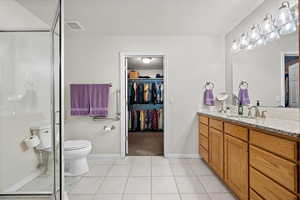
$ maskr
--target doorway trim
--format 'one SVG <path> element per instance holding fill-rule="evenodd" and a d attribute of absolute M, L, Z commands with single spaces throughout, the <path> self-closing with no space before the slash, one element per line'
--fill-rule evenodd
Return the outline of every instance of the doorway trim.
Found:
<path fill-rule="evenodd" d="M 280 75 L 281 87 L 281 93 L 280 106 L 285 107 L 285 79 L 284 75 L 285 71 L 285 57 L 288 56 L 299 56 L 299 52 L 293 51 L 295 52 L 283 52 L 279 53 L 281 54 L 281 71 Z"/>
<path fill-rule="evenodd" d="M 166 54 L 162 52 L 152 51 L 129 51 L 125 52 L 120 52 L 120 61 L 119 65 L 120 67 L 120 104 L 121 110 L 120 108 L 121 115 L 120 120 L 121 124 L 120 128 L 121 142 L 121 157 L 124 158 L 126 157 L 126 121 L 127 123 L 126 116 L 126 102 L 125 98 L 126 92 L 125 85 L 126 87 L 126 81 L 128 81 L 127 74 L 125 74 L 126 70 L 125 62 L 126 58 L 126 57 L 137 56 L 145 57 L 148 56 L 148 57 L 155 56 L 159 56 L 163 57 L 163 65 L 164 87 L 164 133 L 163 137 L 164 149 L 164 156 L 167 157 L 167 151 L 168 147 L 167 143 L 168 139 L 168 132 L 167 134 L 168 126 L 167 121 L 166 119 L 168 115 L 168 99 L 167 95 L 168 91 L 168 81 L 167 58 Z"/>

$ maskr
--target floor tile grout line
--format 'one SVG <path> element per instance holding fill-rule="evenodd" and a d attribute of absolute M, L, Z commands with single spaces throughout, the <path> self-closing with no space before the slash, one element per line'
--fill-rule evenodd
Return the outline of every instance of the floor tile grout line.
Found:
<path fill-rule="evenodd" d="M 103 185 L 106 179 L 109 172 L 112 168 L 112 165 L 111 167 L 107 172 L 105 176 L 103 178 L 102 183 L 98 184 L 100 185 L 98 186 L 96 191 L 94 195 L 93 196 L 93 200 L 96 200 L 96 195 L 97 197 L 98 192 Z"/>
<path fill-rule="evenodd" d="M 152 190 L 152 181 L 153 183 L 152 178 L 152 157 L 154 156 L 151 156 L 150 159 L 150 199 L 152 200 L 153 199 Z"/>
<path fill-rule="evenodd" d="M 129 164 L 128 164 L 130 169 L 129 170 L 125 185 L 123 191 L 122 195 L 121 200 L 124 200 L 126 193 L 127 186 L 129 181 L 130 174 L 132 167 L 130 162 L 128 160 Z M 125 159 L 127 158 L 128 159 L 126 156 Z"/>
<path fill-rule="evenodd" d="M 182 196 L 180 191 L 179 188 L 175 175 L 174 170 L 173 172 L 173 168 L 171 168 L 173 175 L 173 176 L 175 183 L 178 195 L 180 200 L 182 200 Z"/>
<path fill-rule="evenodd" d="M 102 182 L 98 187 L 96 191 L 96 194 L 95 192 L 93 199 L 94 197 L 94 200 L 97 200 L 95 199 L 97 195 L 100 194 L 98 195 L 103 195 L 99 192 L 102 186 L 103 186 L 106 179 L 110 177 L 108 175 L 109 173 L 112 169 L 114 165 L 115 161 L 115 158 L 112 163 L 114 164 L 110 165 L 110 169 L 108 170 L 107 171 L 104 177 L 103 176 L 103 181 Z"/>

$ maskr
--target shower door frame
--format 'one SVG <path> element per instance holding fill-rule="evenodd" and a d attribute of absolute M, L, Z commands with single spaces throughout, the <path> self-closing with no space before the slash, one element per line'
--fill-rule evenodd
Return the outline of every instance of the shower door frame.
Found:
<path fill-rule="evenodd" d="M 21 193 L 0 193 L 0 197 L 38 197 L 48 197 L 54 200 L 64 200 L 64 170 L 63 153 L 63 130 L 63 95 L 61 95 L 63 91 L 62 82 L 63 84 L 63 11 L 63 0 L 59 0 L 57 8 L 53 22 L 50 29 L 20 29 L 0 30 L 0 33 L 49 33 L 50 43 L 50 56 L 51 78 L 51 87 L 50 91 L 51 97 L 51 106 L 50 111 L 51 115 L 52 139 L 52 143 L 56 141 L 56 131 L 55 126 L 59 125 L 59 141 L 60 141 L 58 146 L 60 154 L 58 159 L 56 153 L 55 145 L 52 145 L 54 171 L 53 178 L 53 185 L 52 192 L 43 192 Z M 58 80 L 59 82 L 59 117 L 57 117 L 57 112 L 55 112 L 55 92 L 54 55 L 54 40 L 55 30 L 58 24 L 59 26 L 59 68 L 58 66 L 59 74 Z M 59 179 L 58 181 L 56 175 L 57 159 L 59 163 Z"/>

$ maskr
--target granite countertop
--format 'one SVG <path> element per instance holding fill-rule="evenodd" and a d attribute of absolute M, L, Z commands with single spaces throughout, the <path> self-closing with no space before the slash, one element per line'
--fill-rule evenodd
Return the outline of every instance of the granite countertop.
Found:
<path fill-rule="evenodd" d="M 212 111 L 203 109 L 203 110 L 198 111 L 198 114 L 202 114 L 217 118 L 219 118 L 224 120 L 229 121 L 243 125 L 246 125 L 252 127 L 257 128 L 276 133 L 289 136 L 300 138 L 300 122 L 295 120 L 288 120 L 271 118 L 261 119 L 263 118 L 252 119 L 239 117 L 235 115 L 231 116 L 227 116 L 226 114 L 215 111 Z"/>

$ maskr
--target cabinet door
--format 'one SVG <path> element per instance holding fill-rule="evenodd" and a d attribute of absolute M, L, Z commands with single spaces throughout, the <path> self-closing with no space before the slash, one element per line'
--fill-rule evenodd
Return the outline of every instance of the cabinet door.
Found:
<path fill-rule="evenodd" d="M 228 185 L 236 194 L 241 200 L 247 200 L 248 198 L 248 145 L 247 143 L 235 138 L 225 134 L 224 139 L 224 154 L 225 180 Z"/>
<path fill-rule="evenodd" d="M 223 178 L 223 133 L 215 129 L 211 128 L 209 130 L 209 162 L 211 166 L 218 175 Z"/>

